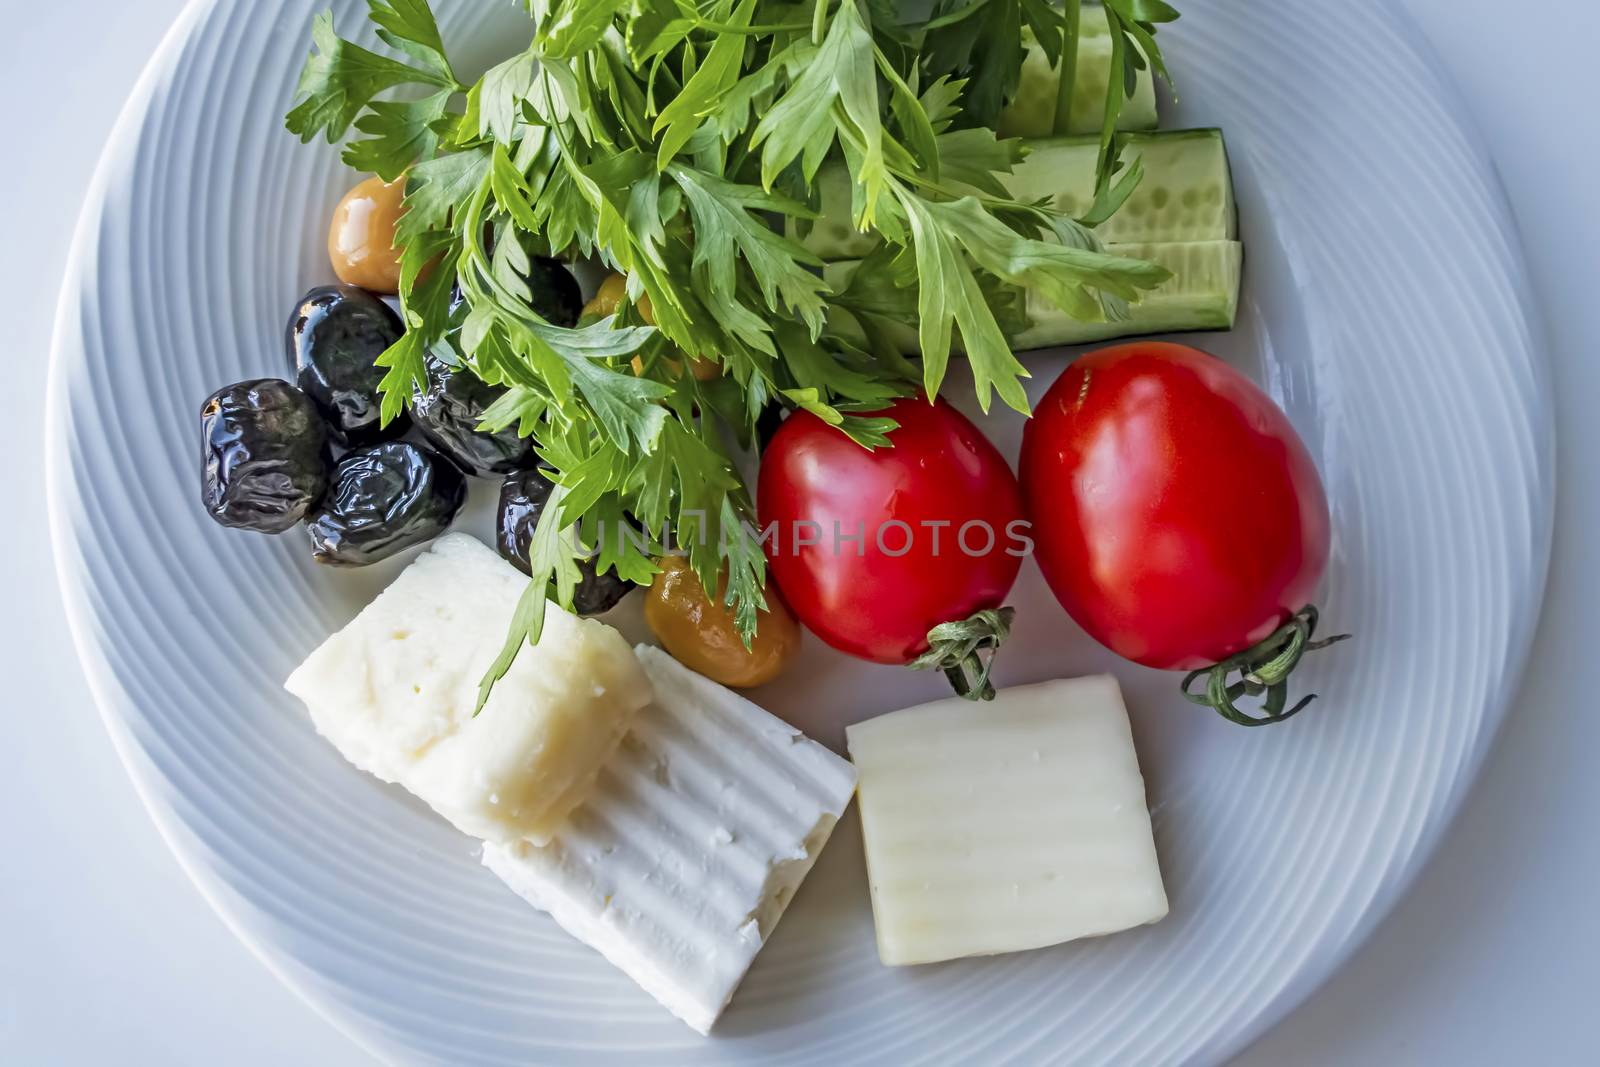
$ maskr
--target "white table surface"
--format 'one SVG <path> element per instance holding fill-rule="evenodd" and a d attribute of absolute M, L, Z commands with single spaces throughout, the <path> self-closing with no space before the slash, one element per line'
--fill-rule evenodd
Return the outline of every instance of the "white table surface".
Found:
<path fill-rule="evenodd" d="M 148 820 L 110 745 L 81 678 L 58 600 L 44 517 L 40 448 L 45 366 L 57 289 L 81 199 L 100 148 L 138 72 L 182 4 L 180 0 L 1 0 L 0 93 L 11 122 L 0 174 L 0 289 L 12 310 L 0 339 L 0 514 L 0 583 L 15 606 L 0 619 L 0 660 L 6 740 L 0 748 L 0 1056 L 5 1063 L 352 1064 L 367 1058 L 269 974 L 201 900 Z M 1552 582 L 1534 659 L 1517 705 L 1459 819 L 1408 897 L 1339 975 L 1238 1061 L 1250 1067 L 1285 1064 L 1585 1064 L 1600 1061 L 1600 915 L 1592 891 L 1600 866 L 1600 717 L 1593 714 L 1594 650 L 1600 643 L 1600 553 L 1592 548 L 1600 491 L 1585 433 L 1600 395 L 1600 303 L 1592 291 L 1600 269 L 1600 210 L 1593 179 L 1600 162 L 1592 100 L 1594 49 L 1600 42 L 1600 6 L 1589 0 L 1546 0 L 1539 19 L 1496 0 L 1406 0 L 1455 78 L 1491 145 L 1515 207 L 1544 309 L 1556 382 L 1562 469 Z"/>

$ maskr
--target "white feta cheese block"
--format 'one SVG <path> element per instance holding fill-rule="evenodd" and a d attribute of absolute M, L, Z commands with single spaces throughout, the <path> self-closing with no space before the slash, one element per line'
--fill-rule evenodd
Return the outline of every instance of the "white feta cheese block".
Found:
<path fill-rule="evenodd" d="M 651 700 L 651 684 L 628 644 L 616 630 L 549 605 L 539 644 L 523 648 L 476 718 L 479 683 L 503 645 L 515 607 L 529 580 L 492 550 L 469 536 L 453 534 L 440 538 L 345 628 L 328 639 L 287 679 L 286 688 L 306 704 L 316 728 L 353 764 L 385 781 L 402 785 L 465 833 L 490 841 L 549 840 L 593 788 L 599 768 L 616 749 L 638 711 Z"/>
<path fill-rule="evenodd" d="M 864 842 L 880 959 L 887 965 L 915 964 L 1036 948 L 1155 922 L 1168 913 L 1142 780 L 1120 691 L 1114 677 L 1094 676 L 1002 690 L 992 702 L 979 703 L 953 698 L 895 712 L 847 728 L 848 750 L 857 767 Z"/>
<path fill-rule="evenodd" d="M 692 1028 L 706 1034 L 731 998 L 820 852 L 854 792 L 855 772 L 849 763 L 744 698 L 689 670 L 658 649 L 640 645 L 637 653 L 655 687 L 656 701 L 639 715 L 617 754 L 602 770 L 598 788 L 553 841 L 543 847 L 528 843 L 486 846 L 483 861 L 517 893 L 604 956 Z"/>

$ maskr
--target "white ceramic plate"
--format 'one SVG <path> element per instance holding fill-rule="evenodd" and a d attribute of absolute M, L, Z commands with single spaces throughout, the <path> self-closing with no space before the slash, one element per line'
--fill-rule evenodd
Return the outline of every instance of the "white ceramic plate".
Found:
<path fill-rule="evenodd" d="M 318 0 L 218 0 L 188 9 L 139 84 L 108 149 L 79 232 L 56 334 L 47 455 L 59 568 L 78 643 L 107 723 L 158 824 L 201 889 L 244 940 L 299 992 L 366 1046 L 396 1061 L 478 1063 L 636 1061 L 1215 1063 L 1281 1016 L 1339 963 L 1406 885 L 1456 806 L 1511 695 L 1540 604 L 1553 503 L 1550 400 L 1512 223 L 1483 152 L 1417 34 L 1380 1 L 1192 0 L 1163 40 L 1184 95 L 1168 124 L 1223 126 L 1234 165 L 1249 267 L 1239 330 L 1198 339 L 1258 375 L 1284 404 L 1318 458 L 1330 491 L 1337 539 L 1323 615 L 1358 638 L 1310 664 L 1298 680 L 1325 697 L 1290 727 L 1244 731 L 1178 699 L 1175 678 L 1117 663 L 1072 628 L 1029 565 L 1016 593 L 1020 630 L 998 673 L 1008 683 L 1112 668 L 1127 686 L 1173 907 L 1155 928 L 1034 953 L 897 971 L 876 964 L 857 824 L 845 822 L 712 1040 L 698 1039 L 603 962 L 514 898 L 477 864 L 473 846 L 405 796 L 347 768 L 278 686 L 293 664 L 388 581 L 399 563 L 354 576 L 317 570 L 299 533 L 274 539 L 220 530 L 198 508 L 198 403 L 222 383 L 285 371 L 281 332 L 297 294 L 329 277 L 321 242 L 327 213 L 346 178 L 329 147 L 299 148 L 281 126 Z M 849 662 L 812 644 L 802 667 L 759 699 L 836 748 L 846 723 L 937 695 L 940 679 Z M 479 64 L 503 54 L 526 25 L 511 3 L 446 4 L 445 36 Z M 1020 422 L 997 416 L 985 428 L 1014 451 Z M 1039 395 L 1063 359 L 1032 358 Z M 340 26 L 359 25 L 357 0 L 337 0 Z"/>

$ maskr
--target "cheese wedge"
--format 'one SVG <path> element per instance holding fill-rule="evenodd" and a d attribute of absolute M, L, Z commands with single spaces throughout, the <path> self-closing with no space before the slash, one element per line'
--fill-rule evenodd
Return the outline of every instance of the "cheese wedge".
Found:
<path fill-rule="evenodd" d="M 847 728 L 848 750 L 858 769 L 862 825 L 880 959 L 890 966 L 1030 949 L 1156 922 L 1168 909 L 1127 714 L 1115 678 L 1098 676 L 1002 690 L 989 704 L 953 698 L 892 713 Z"/>
<path fill-rule="evenodd" d="M 597 789 L 554 840 L 542 847 L 528 843 L 485 846 L 483 862 L 515 891 L 576 937 L 597 950 L 692 1028 L 706 1034 L 717 1019 L 808 873 L 853 794 L 856 776 L 849 763 L 742 697 L 689 670 L 658 649 L 641 645 L 636 651 L 655 688 L 656 701 L 639 715 L 618 753 L 603 769 Z"/>
<path fill-rule="evenodd" d="M 490 841 L 549 840 L 592 789 L 601 765 L 612 755 L 638 711 L 652 699 L 650 683 L 624 638 L 611 627 L 548 606 L 540 643 L 524 649 L 475 718 L 479 682 L 502 646 L 516 605 L 529 580 L 486 546 L 465 534 L 441 537 L 345 628 L 328 639 L 287 679 L 286 688 L 305 703 L 318 730 L 355 766 L 411 791 L 464 833 Z"/>

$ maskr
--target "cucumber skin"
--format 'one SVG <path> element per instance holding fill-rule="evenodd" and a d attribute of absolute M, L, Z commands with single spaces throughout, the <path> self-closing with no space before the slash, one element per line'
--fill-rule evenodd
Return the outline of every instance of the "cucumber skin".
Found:
<path fill-rule="evenodd" d="M 1225 143 L 1219 129 L 1204 129 L 1120 134 L 1126 159 L 1145 156 L 1148 174 L 1121 210 L 1098 229 L 1104 242 L 1152 244 L 1236 239 L 1237 223 Z M 1095 137 L 1054 137 L 1029 141 L 1030 154 L 1004 182 L 1020 199 L 1050 198 L 1056 208 L 1072 215 L 1084 213 L 1091 203 L 1098 142 Z M 877 245 L 877 238 L 856 232 L 851 224 L 849 174 L 841 165 L 831 165 L 818 174 L 821 215 L 802 244 L 825 260 L 861 259 Z M 1171 229 L 1159 221 L 1172 215 L 1170 208 L 1157 203 L 1165 189 L 1165 197 L 1211 197 L 1191 210 L 1194 217 Z M 1207 176 L 1175 191 L 1166 186 L 1182 186 L 1182 173 L 1172 182 L 1171 171 L 1182 171 L 1186 160 L 1189 173 Z"/>
<path fill-rule="evenodd" d="M 1103 14 L 1098 7 L 1086 6 L 1079 36 L 1075 81 L 1069 113 L 1062 122 L 1057 113 L 1060 84 L 1057 66 L 1053 67 L 1037 42 L 1028 42 L 1017 95 L 996 119 L 997 132 L 1004 137 L 1040 138 L 1055 135 L 1098 135 L 1103 121 L 1104 105 L 1110 73 L 1110 40 Z M 1159 124 L 1153 73 L 1148 68 L 1137 71 L 1134 96 L 1125 99 L 1117 123 L 1118 130 L 1152 130 Z"/>
<path fill-rule="evenodd" d="M 1174 278 L 1130 307 L 1128 319 L 1112 322 L 1085 322 L 1073 319 L 1029 294 L 1028 305 L 1032 326 L 1009 339 L 1017 352 L 1154 334 L 1231 329 L 1236 319 L 1242 271 L 1243 246 L 1237 240 L 1153 245 L 1120 245 L 1107 248 L 1111 253 L 1153 261 L 1174 271 Z M 1185 271 L 1184 257 L 1218 255 L 1220 276 L 1218 284 L 1194 287 L 1193 271 Z M 888 335 L 903 354 L 914 356 L 919 350 L 917 335 L 911 327 L 896 323 L 887 325 Z M 840 289 L 857 265 L 852 261 L 838 261 L 827 264 L 823 276 Z M 844 328 L 853 333 L 853 322 Z"/>

